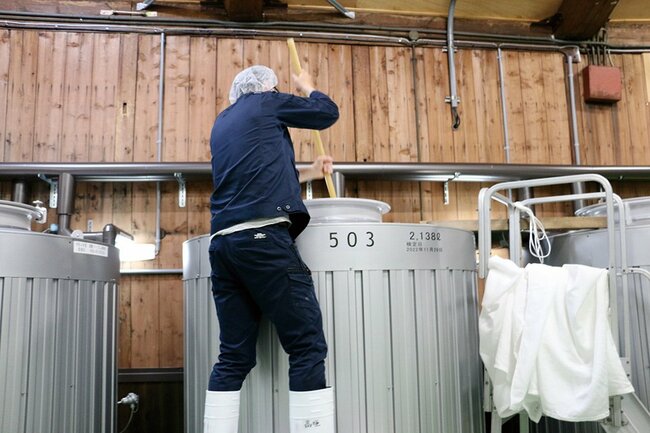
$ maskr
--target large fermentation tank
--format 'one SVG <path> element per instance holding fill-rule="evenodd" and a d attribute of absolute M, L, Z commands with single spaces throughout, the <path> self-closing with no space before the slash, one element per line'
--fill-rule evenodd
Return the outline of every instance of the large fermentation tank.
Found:
<path fill-rule="evenodd" d="M 113 433 L 115 429 L 116 377 L 116 335 L 117 281 L 119 274 L 119 260 L 116 248 L 100 243 L 29 231 L 31 219 L 36 214 L 35 207 L 0 201 L 0 391 L 0 433 Z"/>
<path fill-rule="evenodd" d="M 389 208 L 382 202 L 356 199 L 322 199 L 306 202 L 313 220 L 297 241 L 298 249 L 311 271 L 322 312 L 329 353 L 326 363 L 328 384 L 334 386 L 336 395 L 337 432 L 342 433 L 478 433 L 483 431 L 482 393 L 482 371 L 478 353 L 477 307 L 474 238 L 470 232 L 427 225 L 381 223 L 381 214 Z M 218 327 L 211 292 L 208 254 L 209 236 L 202 236 L 186 241 L 183 252 L 185 299 L 185 369 L 186 433 L 200 431 L 205 391 L 210 371 L 218 353 Z M 258 364 L 243 386 L 240 430 L 244 433 L 266 433 L 288 432 L 288 361 L 271 327 L 265 323 L 258 342 Z"/>
<path fill-rule="evenodd" d="M 631 381 L 639 398 L 646 408 L 650 407 L 650 281 L 636 274 L 628 278 L 631 345 L 629 356 L 631 364 Z M 544 262 L 550 265 L 560 266 L 566 263 L 580 264 L 607 269 L 609 261 L 607 229 L 577 231 L 551 236 L 551 254 Z M 650 271 L 650 197 L 624 200 L 625 214 L 627 263 L 628 267 L 640 267 Z M 532 431 L 570 433 L 574 432 L 597 433 L 602 431 L 597 423 L 567 423 L 545 419 Z M 605 204 L 597 204 L 579 210 L 576 214 L 586 216 L 606 216 Z M 617 243 L 616 247 L 617 263 L 620 263 L 620 235 L 617 230 L 616 235 Z M 623 306 L 621 293 L 619 293 L 618 317 L 622 319 Z M 623 322 L 619 319 L 619 329 L 623 330 Z M 615 220 L 619 222 L 618 214 L 615 210 Z"/>

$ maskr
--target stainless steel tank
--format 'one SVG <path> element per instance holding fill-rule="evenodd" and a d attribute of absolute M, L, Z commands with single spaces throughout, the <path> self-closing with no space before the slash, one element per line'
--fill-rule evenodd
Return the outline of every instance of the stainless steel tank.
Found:
<path fill-rule="evenodd" d="M 0 221 L 0 391 L 0 432 L 5 433 L 113 433 L 115 429 L 116 397 L 116 340 L 117 280 L 119 276 L 119 260 L 116 248 L 100 243 L 29 231 L 35 207 L 1 202 Z"/>
<path fill-rule="evenodd" d="M 303 259 L 310 268 L 321 307 L 329 350 L 326 366 L 328 384 L 335 387 L 337 426 L 338 433 L 478 433 L 483 431 L 482 390 L 482 369 L 478 353 L 475 245 L 471 232 L 420 224 L 381 223 L 381 214 L 389 209 L 385 203 L 359 199 L 321 199 L 306 202 L 312 216 L 310 224 L 296 242 Z M 208 252 L 209 238 L 206 234 L 185 242 L 183 251 L 185 300 L 185 429 L 187 433 L 200 431 L 205 393 L 210 372 L 218 354 L 218 327 L 211 291 Z M 265 324 L 258 340 L 258 363 L 245 382 L 242 397 L 240 433 L 263 433 L 288 431 L 288 361 L 271 326 Z"/>
<path fill-rule="evenodd" d="M 647 409 L 650 405 L 650 282 L 638 275 L 628 278 L 631 345 L 630 349 L 631 379 L 636 394 Z M 551 237 L 551 253 L 544 263 L 560 266 L 565 263 L 580 264 L 602 268 L 608 267 L 608 242 L 606 229 L 575 231 Z M 627 263 L 628 267 L 640 267 L 650 271 L 650 197 L 623 200 L 625 211 Z M 559 422 L 555 420 L 546 420 L 532 431 L 555 431 L 565 433 L 576 431 L 594 433 L 601 431 L 597 423 L 579 423 L 575 424 Z M 604 204 L 597 204 L 579 210 L 576 214 L 584 216 L 603 216 L 607 214 Z M 617 231 L 617 263 L 620 263 L 620 235 Z M 622 298 L 619 292 L 619 320 L 623 309 Z M 623 330 L 623 323 L 619 322 L 619 329 Z M 618 212 L 615 212 L 615 218 L 618 223 Z"/>

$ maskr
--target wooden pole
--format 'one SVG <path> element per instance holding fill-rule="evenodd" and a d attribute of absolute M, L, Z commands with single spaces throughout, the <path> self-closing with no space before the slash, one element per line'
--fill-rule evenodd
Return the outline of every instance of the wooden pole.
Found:
<path fill-rule="evenodd" d="M 292 67 L 298 76 L 302 71 L 300 61 L 293 38 L 287 39 Z M 312 135 L 319 155 L 326 155 L 320 134 L 318 130 L 312 130 Z M 324 176 L 330 198 L 337 198 L 331 174 L 327 172 Z"/>

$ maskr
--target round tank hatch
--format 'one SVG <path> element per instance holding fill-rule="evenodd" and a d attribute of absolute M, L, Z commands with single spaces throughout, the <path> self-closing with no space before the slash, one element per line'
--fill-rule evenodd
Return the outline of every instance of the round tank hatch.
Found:
<path fill-rule="evenodd" d="M 390 211 L 390 207 L 387 203 L 380 201 L 368 199 L 352 198 L 325 198 L 321 199 L 304 200 L 304 202 L 310 214 L 311 218 L 310 224 L 331 223 L 356 222 L 382 222 L 382 216 Z"/>
<path fill-rule="evenodd" d="M 32 206 L 16 202 L 0 200 L 0 227 L 19 229 L 27 230 L 31 230 L 31 222 L 41 217 L 40 211 L 36 208 Z"/>
<path fill-rule="evenodd" d="M 650 197 L 636 197 L 638 198 L 624 199 L 623 203 L 625 210 L 626 225 L 646 225 L 650 224 Z M 576 216 L 595 216 L 606 217 L 606 205 L 603 203 L 599 203 L 576 210 Z M 616 210 L 616 204 L 614 204 L 615 208 L 614 216 L 616 221 L 618 221 L 618 213 Z"/>

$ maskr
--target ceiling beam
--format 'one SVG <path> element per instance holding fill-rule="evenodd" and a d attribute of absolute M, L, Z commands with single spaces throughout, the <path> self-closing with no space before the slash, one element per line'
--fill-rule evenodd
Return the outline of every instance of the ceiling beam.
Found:
<path fill-rule="evenodd" d="M 231 21 L 242 22 L 258 22 L 263 21 L 263 10 L 264 0 L 223 0 L 224 7 L 228 16 Z"/>
<path fill-rule="evenodd" d="M 597 34 L 600 28 L 605 26 L 611 13 L 620 0 L 564 0 L 556 13 L 550 20 L 553 24 L 553 31 L 557 39 L 578 40 L 586 40 L 591 38 Z"/>

